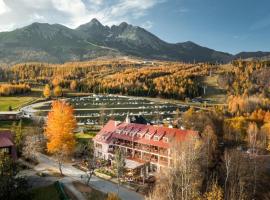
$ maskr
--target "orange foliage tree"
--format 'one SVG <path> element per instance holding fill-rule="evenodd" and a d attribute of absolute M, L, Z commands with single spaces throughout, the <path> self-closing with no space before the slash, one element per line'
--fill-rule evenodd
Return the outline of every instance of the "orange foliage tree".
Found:
<path fill-rule="evenodd" d="M 62 164 L 64 159 L 71 155 L 74 150 L 75 146 L 75 140 L 73 132 L 77 125 L 76 120 L 74 116 L 74 111 L 72 106 L 67 103 L 63 101 L 54 101 L 52 104 L 52 110 L 48 113 L 48 118 L 45 129 L 45 136 L 48 138 L 47 147 L 48 152 L 53 154 L 58 160 L 59 168 L 61 175 L 62 173 Z"/>

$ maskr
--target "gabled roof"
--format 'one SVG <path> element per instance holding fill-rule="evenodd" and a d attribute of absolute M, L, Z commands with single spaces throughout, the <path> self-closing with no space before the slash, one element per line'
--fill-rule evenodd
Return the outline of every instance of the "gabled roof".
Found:
<path fill-rule="evenodd" d="M 12 135 L 10 131 L 0 131 L 0 148 L 9 147 L 14 146 L 13 142 L 12 141 Z"/>
<path fill-rule="evenodd" d="M 187 135 L 193 134 L 197 134 L 197 132 L 189 130 L 179 130 L 181 129 L 162 127 L 149 125 L 132 123 L 120 122 L 110 120 L 100 131 L 93 140 L 105 143 L 110 144 L 114 138 L 119 139 L 136 142 L 142 144 L 155 146 L 165 148 L 169 148 L 170 142 L 174 140 L 179 141 L 183 140 Z M 168 138 L 169 142 L 162 140 L 164 137 Z M 158 135 L 158 140 L 153 137 Z M 143 133 L 142 137 L 137 133 Z M 148 136 L 147 138 L 144 136 Z"/>

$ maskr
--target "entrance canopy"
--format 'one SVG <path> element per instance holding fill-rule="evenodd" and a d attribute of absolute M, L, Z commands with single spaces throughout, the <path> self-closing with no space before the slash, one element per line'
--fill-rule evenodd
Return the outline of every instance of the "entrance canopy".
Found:
<path fill-rule="evenodd" d="M 144 166 L 145 163 L 138 162 L 134 160 L 126 159 L 125 160 L 125 165 L 126 163 L 125 167 L 129 169 L 133 170 L 137 168 L 141 168 L 140 167 Z"/>

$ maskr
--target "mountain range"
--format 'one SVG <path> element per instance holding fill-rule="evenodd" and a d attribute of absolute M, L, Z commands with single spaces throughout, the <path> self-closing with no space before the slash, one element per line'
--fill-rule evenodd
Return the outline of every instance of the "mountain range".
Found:
<path fill-rule="evenodd" d="M 0 32 L 0 65 L 6 64 L 9 65 L 17 63 L 38 61 L 38 62 L 61 63 L 69 61 L 79 61 L 92 59 L 102 57 L 109 57 L 128 56 L 146 59 L 171 60 L 175 60 L 187 62 L 221 62 L 225 63 L 237 58 L 250 59 L 258 58 L 266 59 L 270 58 L 270 52 L 244 52 L 234 55 L 224 52 L 214 50 L 209 48 L 203 47 L 190 41 L 172 44 L 164 41 L 141 27 L 131 25 L 124 22 L 119 25 L 107 26 L 102 25 L 97 19 L 92 19 L 89 23 L 83 24 L 75 29 L 71 29 L 60 24 L 34 23 L 28 26 L 8 32 Z"/>

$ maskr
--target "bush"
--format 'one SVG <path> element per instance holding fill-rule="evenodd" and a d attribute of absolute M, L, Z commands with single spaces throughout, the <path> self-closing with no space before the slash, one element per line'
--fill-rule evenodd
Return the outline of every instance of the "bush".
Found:
<path fill-rule="evenodd" d="M 106 200 L 121 200 L 118 196 L 117 194 L 113 193 L 108 193 L 108 196 Z"/>

